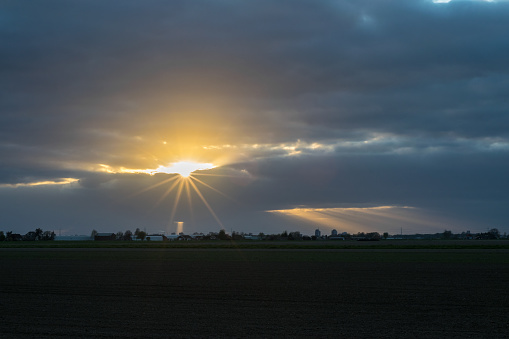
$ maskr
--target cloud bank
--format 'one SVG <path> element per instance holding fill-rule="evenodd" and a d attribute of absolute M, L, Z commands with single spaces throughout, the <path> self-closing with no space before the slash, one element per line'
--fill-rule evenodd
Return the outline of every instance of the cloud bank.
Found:
<path fill-rule="evenodd" d="M 411 206 L 414 220 L 391 219 L 395 230 L 404 227 L 422 232 L 438 228 L 483 231 L 489 226 L 508 231 L 508 202 L 509 104 L 506 93 L 509 83 L 509 46 L 507 42 L 509 3 L 501 1 L 452 1 L 443 4 L 430 1 L 259 1 L 163 1 L 83 2 L 47 1 L 43 3 L 5 2 L 1 3 L 0 34 L 3 42 L 0 48 L 0 229 L 24 231 L 38 226 L 87 233 L 93 228 L 116 231 L 143 226 L 154 231 L 173 227 L 169 214 L 177 196 L 162 185 L 145 191 L 172 174 L 124 173 L 130 169 L 155 169 L 185 160 L 218 165 L 198 178 L 211 187 L 201 186 L 203 196 L 226 229 L 273 232 L 296 228 L 308 232 L 321 223 L 301 225 L 266 211 L 302 208 L 359 208 L 363 206 Z M 191 194 L 192 210 L 183 196 L 175 215 L 194 231 L 218 229 L 218 223 L 200 198 Z M 358 218 L 358 228 L 377 229 L 377 220 Z M 343 220 L 337 217 L 335 229 L 341 230 Z"/>

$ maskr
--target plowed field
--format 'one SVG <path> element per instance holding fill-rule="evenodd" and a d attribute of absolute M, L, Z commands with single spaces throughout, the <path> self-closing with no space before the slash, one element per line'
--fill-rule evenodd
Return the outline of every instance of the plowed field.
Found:
<path fill-rule="evenodd" d="M 211 337 L 262 338 L 282 337 L 415 338 L 507 338 L 509 334 L 509 253 L 505 251 L 439 251 L 345 250 L 341 251 L 297 250 L 156 250 L 130 249 L 122 250 L 47 249 L 19 250 L 5 249 L 0 252 L 0 337 L 5 338 L 84 337 L 123 337 L 127 338 L 158 337 L 207 338 Z"/>

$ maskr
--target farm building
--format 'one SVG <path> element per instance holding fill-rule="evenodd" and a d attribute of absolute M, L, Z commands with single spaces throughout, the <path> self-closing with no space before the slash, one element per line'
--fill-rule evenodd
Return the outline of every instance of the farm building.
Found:
<path fill-rule="evenodd" d="M 17 234 L 13 233 L 9 236 L 8 234 L 8 238 L 11 238 L 7 240 L 17 241 L 21 241 L 23 240 L 23 236 L 21 234 Z"/>
<path fill-rule="evenodd" d="M 329 236 L 328 239 L 331 240 L 345 240 L 345 238 L 341 236 L 337 236 L 338 235 L 334 236 Z"/>
<path fill-rule="evenodd" d="M 165 235 L 157 234 L 153 235 L 148 235 L 145 237 L 145 241 L 167 241 L 168 239 Z M 132 241 L 142 241 L 141 239 L 137 237 L 133 237 Z"/>
<path fill-rule="evenodd" d="M 115 233 L 97 233 L 94 238 L 95 241 L 112 241 L 116 240 L 116 236 Z"/>
<path fill-rule="evenodd" d="M 185 240 L 193 240 L 193 237 L 189 235 L 186 235 L 182 233 L 178 234 L 171 234 L 167 236 L 167 239 L 171 241 L 175 241 L 176 240 L 180 241 Z"/>
<path fill-rule="evenodd" d="M 164 235 L 148 235 L 146 238 L 146 240 L 151 241 L 165 241 L 169 239 Z"/>

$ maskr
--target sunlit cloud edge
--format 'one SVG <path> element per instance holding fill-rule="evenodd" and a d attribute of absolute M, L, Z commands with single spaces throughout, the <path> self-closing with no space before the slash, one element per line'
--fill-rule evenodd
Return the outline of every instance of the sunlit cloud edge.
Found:
<path fill-rule="evenodd" d="M 73 178 L 62 178 L 54 180 L 49 180 L 33 182 L 26 183 L 4 184 L 0 184 L 0 187 L 8 187 L 10 188 L 25 187 L 43 186 L 50 185 L 66 185 L 74 183 L 79 181 L 79 179 Z"/>

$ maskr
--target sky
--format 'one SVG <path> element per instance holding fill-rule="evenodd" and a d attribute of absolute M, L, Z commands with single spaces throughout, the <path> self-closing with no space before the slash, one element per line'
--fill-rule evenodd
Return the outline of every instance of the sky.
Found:
<path fill-rule="evenodd" d="M 445 230 L 483 232 L 494 227 L 509 233 L 509 39 L 509 1 L 358 0 L 275 0 L 76 1 L 58 0 L 33 1 L 5 0 L 0 6 L 0 230 L 23 234 L 38 227 L 64 235 L 144 229 L 149 233 L 182 231 L 186 233 L 220 231 L 279 233 L 285 230 L 313 234 L 317 227 L 326 235 L 334 228 L 339 232 L 437 233 Z M 189 178 L 181 176 L 178 167 L 182 162 L 199 164 Z"/>

